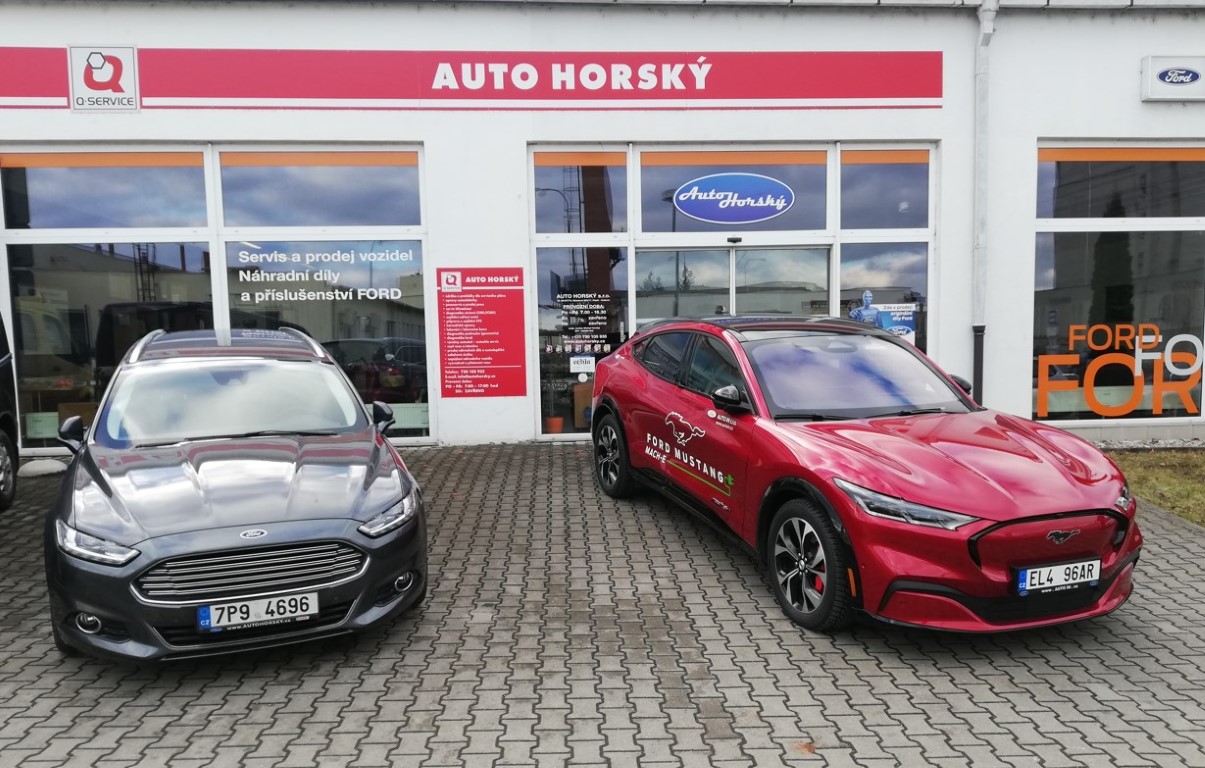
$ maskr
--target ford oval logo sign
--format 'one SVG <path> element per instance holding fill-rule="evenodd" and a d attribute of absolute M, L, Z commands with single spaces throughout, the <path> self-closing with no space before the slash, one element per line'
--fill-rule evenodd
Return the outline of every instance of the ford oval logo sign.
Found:
<path fill-rule="evenodd" d="M 1195 70 L 1186 68 L 1170 68 L 1160 71 L 1157 76 L 1158 80 L 1164 83 L 1172 85 L 1187 85 L 1198 81 L 1201 77 L 1201 73 Z"/>
<path fill-rule="evenodd" d="M 795 203 L 795 193 L 790 187 L 777 179 L 757 174 L 733 172 L 709 175 L 691 180 L 680 186 L 674 193 L 673 203 L 677 210 L 690 218 L 715 224 L 745 224 L 768 220 L 785 213 Z"/>
<path fill-rule="evenodd" d="M 267 535 L 267 531 L 260 529 L 250 529 L 244 531 L 239 534 L 241 538 L 248 539 L 252 539 L 261 537 Z"/>

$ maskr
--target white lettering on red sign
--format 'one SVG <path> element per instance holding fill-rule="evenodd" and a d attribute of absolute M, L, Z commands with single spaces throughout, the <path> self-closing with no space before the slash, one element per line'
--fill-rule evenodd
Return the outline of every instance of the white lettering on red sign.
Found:
<path fill-rule="evenodd" d="M 704 56 L 691 63 L 660 64 L 644 63 L 634 66 L 624 63 L 589 63 L 579 66 L 572 63 L 551 63 L 544 74 L 554 90 L 563 91 L 581 88 L 591 91 L 656 90 L 669 91 L 682 90 L 700 92 L 705 91 L 707 78 L 713 67 Z M 510 64 L 498 62 L 463 63 L 458 66 L 448 62 L 439 62 L 433 75 L 432 90 L 483 90 L 504 91 L 511 87 L 525 91 L 534 89 L 542 80 L 541 72 L 535 65 L 528 63 Z"/>

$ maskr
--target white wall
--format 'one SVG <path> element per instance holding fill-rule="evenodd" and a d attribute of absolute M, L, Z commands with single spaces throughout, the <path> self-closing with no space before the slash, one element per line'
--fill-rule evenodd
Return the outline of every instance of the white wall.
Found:
<path fill-rule="evenodd" d="M 10 110 L 0 113 L 0 143 L 27 142 L 400 142 L 422 145 L 428 291 L 437 267 L 520 266 L 528 270 L 529 306 L 535 306 L 529 231 L 527 147 L 531 143 L 660 142 L 926 141 L 938 143 L 937 255 L 930 271 L 930 354 L 950 370 L 970 376 L 971 360 L 972 145 L 974 53 L 978 25 L 973 10 L 933 10 L 592 6 L 369 4 L 17 4 L 0 2 L 0 45 L 53 47 L 86 44 L 167 48 L 269 48 L 533 50 L 852 51 L 939 50 L 944 53 L 944 105 L 941 109 L 666 112 L 336 112 L 149 110 L 137 113 L 73 113 L 66 110 Z M 1055 128 L 1026 124 L 1018 138 L 1002 125 L 992 166 L 1007 205 L 993 212 L 993 252 L 1004 261 L 992 272 L 993 283 L 1023 298 L 1032 296 L 1032 271 L 1022 267 L 1032 256 L 1032 179 L 1034 137 Z M 507 400 L 463 399 L 441 404 L 432 386 L 437 438 L 441 444 L 525 440 L 537 435 L 538 392 L 533 318 L 528 328 L 529 397 Z M 1023 413 L 1028 408 L 1028 355 L 1025 328 L 1013 332 L 1003 318 L 989 321 L 989 370 L 993 400 Z M 1013 63 L 993 85 L 1000 93 L 999 121 L 1016 121 L 1014 100 L 1018 87 L 1030 87 L 1046 67 Z M 1087 47 L 1098 29 L 1110 40 L 1125 40 L 1119 24 L 1095 22 L 1091 36 L 1060 23 L 1061 35 L 1019 18 L 1054 49 L 1078 38 Z M 1035 46 L 1005 27 L 994 44 L 1014 58 L 1034 55 Z M 1092 108 L 1070 83 L 1051 91 L 1051 109 L 1064 114 L 1067 103 Z M 1155 26 L 1125 23 L 1150 39 Z M 1188 33 L 1173 29 L 1182 49 L 1190 50 Z M 429 343 L 435 345 L 436 317 L 431 311 Z M 1119 46 L 1101 46 L 1099 57 L 1112 56 Z M 1115 66 L 1137 67 L 1137 53 Z M 1178 46 L 1166 44 L 1145 53 L 1169 52 Z M 992 312 L 1001 313 L 1006 302 L 993 301 Z M 1016 205 L 1029 213 L 1018 225 Z"/>

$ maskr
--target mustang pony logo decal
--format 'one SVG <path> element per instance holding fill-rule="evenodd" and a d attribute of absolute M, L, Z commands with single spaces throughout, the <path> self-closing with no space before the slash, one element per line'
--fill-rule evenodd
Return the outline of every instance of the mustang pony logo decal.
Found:
<path fill-rule="evenodd" d="M 705 435 L 705 431 L 692 425 L 680 414 L 676 412 L 672 412 L 665 418 L 665 424 L 669 425 L 673 432 L 675 439 L 679 446 L 685 446 L 689 441 L 695 437 L 701 437 Z"/>
<path fill-rule="evenodd" d="M 1057 544 L 1061 545 L 1074 536 L 1080 533 L 1080 528 L 1068 531 L 1060 530 L 1053 530 L 1048 533 L 1046 538 Z"/>

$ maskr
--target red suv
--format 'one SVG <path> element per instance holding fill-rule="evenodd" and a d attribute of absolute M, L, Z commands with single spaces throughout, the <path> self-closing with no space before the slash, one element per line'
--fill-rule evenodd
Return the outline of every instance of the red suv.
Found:
<path fill-rule="evenodd" d="M 1059 429 L 980 407 L 969 396 L 970 384 L 944 373 L 906 341 L 864 324 L 832 318 L 722 317 L 661 322 L 639 333 L 598 364 L 593 403 L 595 478 L 604 494 L 621 499 L 646 484 L 735 534 L 761 561 L 780 605 L 791 619 L 809 629 L 833 630 L 844 626 L 856 611 L 894 623 L 973 632 L 1035 627 L 1111 613 L 1128 598 L 1143 539 L 1135 521 L 1136 505 L 1121 471 L 1095 446 Z"/>

